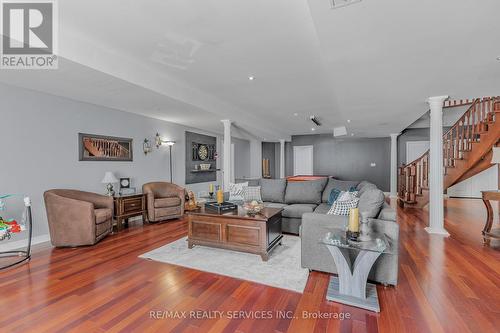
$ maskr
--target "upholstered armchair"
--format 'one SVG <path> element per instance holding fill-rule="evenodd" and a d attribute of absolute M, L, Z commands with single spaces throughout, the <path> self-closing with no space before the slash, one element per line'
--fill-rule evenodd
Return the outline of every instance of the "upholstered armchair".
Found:
<path fill-rule="evenodd" d="M 155 222 L 182 217 L 184 213 L 185 189 L 175 184 L 166 182 L 151 182 L 143 185 L 142 189 L 147 198 L 147 213 L 149 222 Z"/>
<path fill-rule="evenodd" d="M 113 197 L 75 190 L 55 189 L 44 192 L 44 197 L 49 227 L 51 242 L 55 247 L 72 247 L 95 244 L 111 232 L 112 228 L 113 208 Z"/>

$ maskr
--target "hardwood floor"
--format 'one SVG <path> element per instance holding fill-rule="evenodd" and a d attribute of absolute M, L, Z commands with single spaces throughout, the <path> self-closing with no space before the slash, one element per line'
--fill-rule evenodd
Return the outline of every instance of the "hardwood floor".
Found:
<path fill-rule="evenodd" d="M 0 273 L 0 332 L 347 332 L 498 332 L 500 328 L 500 241 L 492 241 L 490 248 L 482 245 L 481 230 L 487 213 L 480 200 L 449 199 L 446 205 L 446 227 L 452 236 L 446 239 L 428 235 L 424 230 L 428 212 L 418 209 L 398 209 L 398 219 L 401 227 L 400 244 L 400 279 L 397 288 L 378 286 L 382 312 L 377 314 L 325 301 L 325 296 L 329 275 L 316 272 L 311 273 L 304 294 L 297 293 L 230 278 L 137 258 L 139 255 L 186 235 L 186 220 L 157 225 L 136 225 L 122 232 L 109 237 L 94 247 L 71 249 L 54 249 L 48 246 L 41 246 L 36 249 L 30 263 Z M 213 312 L 214 318 L 182 318 L 183 312 L 196 310 L 224 311 L 227 316 L 219 317 Z M 152 318 L 151 311 L 178 311 L 179 318 L 161 319 Z M 350 319 L 325 318 L 303 318 L 303 312 L 316 316 L 331 313 L 345 313 Z M 229 319 L 227 314 L 253 314 L 253 316 L 273 314 L 271 319 L 240 318 Z M 286 318 L 277 318 L 274 311 L 292 315 Z M 153 312 L 155 317 L 161 317 L 162 313 Z M 496 206 L 495 215 L 498 219 L 498 211 Z"/>

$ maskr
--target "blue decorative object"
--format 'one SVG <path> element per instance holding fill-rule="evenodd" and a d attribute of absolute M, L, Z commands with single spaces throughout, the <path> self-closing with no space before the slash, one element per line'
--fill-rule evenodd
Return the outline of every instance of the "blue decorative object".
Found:
<path fill-rule="evenodd" d="M 328 201 L 328 204 L 331 205 L 337 200 L 342 191 L 338 189 L 335 188 L 331 190 Z"/>

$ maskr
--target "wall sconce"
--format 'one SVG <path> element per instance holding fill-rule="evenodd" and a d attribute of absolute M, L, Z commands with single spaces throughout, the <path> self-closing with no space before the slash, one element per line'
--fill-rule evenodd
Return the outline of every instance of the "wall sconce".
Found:
<path fill-rule="evenodd" d="M 152 152 L 152 146 L 150 140 L 146 139 L 144 139 L 143 146 L 143 151 L 146 156 L 147 154 Z"/>

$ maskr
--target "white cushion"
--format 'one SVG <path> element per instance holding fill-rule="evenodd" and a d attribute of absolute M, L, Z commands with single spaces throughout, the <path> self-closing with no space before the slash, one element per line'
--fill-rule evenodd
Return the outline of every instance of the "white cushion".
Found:
<path fill-rule="evenodd" d="M 243 188 L 243 193 L 244 201 L 255 201 L 262 202 L 261 193 L 261 187 L 259 186 L 248 186 Z"/>

